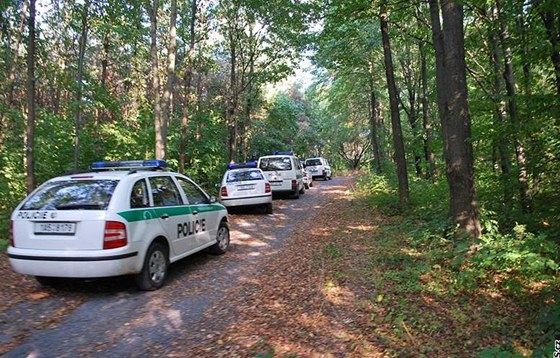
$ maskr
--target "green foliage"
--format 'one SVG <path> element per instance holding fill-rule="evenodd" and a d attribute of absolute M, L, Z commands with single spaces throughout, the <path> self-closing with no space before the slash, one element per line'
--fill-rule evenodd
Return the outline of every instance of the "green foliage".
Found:
<path fill-rule="evenodd" d="M 512 231 L 504 234 L 497 232 L 497 221 L 488 218 L 484 221 L 486 232 L 480 239 L 478 243 L 480 249 L 475 252 L 469 260 L 468 271 L 472 273 L 479 278 L 483 277 L 487 280 L 492 280 L 496 274 L 502 277 L 501 283 L 508 289 L 519 290 L 526 284 L 543 280 L 551 280 L 557 275 L 560 269 L 560 254 L 558 244 L 544 234 L 535 234 L 526 231 L 526 227 L 522 225 L 515 226 Z"/>

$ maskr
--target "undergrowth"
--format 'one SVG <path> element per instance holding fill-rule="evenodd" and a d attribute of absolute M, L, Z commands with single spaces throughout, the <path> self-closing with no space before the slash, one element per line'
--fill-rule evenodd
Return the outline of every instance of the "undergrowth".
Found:
<path fill-rule="evenodd" d="M 535 228 L 534 222 L 509 224 L 511 217 L 505 218 L 481 206 L 482 235 L 477 241 L 461 243 L 453 240 L 453 224 L 447 217 L 449 201 L 446 183 L 433 184 L 422 180 L 412 180 L 410 184 L 411 203 L 405 208 L 399 206 L 396 185 L 391 178 L 367 173 L 358 180 L 355 195 L 377 210 L 393 219 L 383 229 L 382 237 L 394 239 L 380 241 L 372 258 L 372 267 L 382 267 L 375 280 L 392 283 L 391 292 L 401 303 L 395 312 L 394 324 L 402 329 L 405 321 L 419 330 L 433 333 L 447 324 L 453 324 L 457 330 L 454 335 L 465 340 L 464 350 L 471 351 L 481 357 L 514 356 L 551 356 L 554 351 L 554 341 L 560 339 L 560 245 L 556 238 L 544 231 L 528 231 L 528 227 Z M 410 302 L 419 293 L 448 304 L 448 317 L 444 318 L 423 311 L 418 317 L 418 308 Z M 479 337 L 478 342 L 474 344 L 472 337 Z M 476 331 L 468 325 L 477 325 Z M 483 316 L 476 318 L 482 312 Z"/>

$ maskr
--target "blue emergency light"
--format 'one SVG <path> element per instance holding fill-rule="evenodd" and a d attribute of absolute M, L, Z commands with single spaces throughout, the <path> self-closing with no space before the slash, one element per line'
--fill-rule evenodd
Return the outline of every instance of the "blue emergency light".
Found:
<path fill-rule="evenodd" d="M 121 169 L 143 169 L 160 168 L 167 167 L 166 161 L 162 160 L 153 159 L 151 160 L 138 160 L 116 161 L 109 161 L 93 162 L 91 168 L 98 170 Z"/>
<path fill-rule="evenodd" d="M 294 152 L 292 151 L 275 151 L 274 150 L 273 155 L 294 155 Z"/>
<path fill-rule="evenodd" d="M 250 161 L 252 162 L 236 163 L 229 163 L 227 166 L 228 169 L 232 169 L 251 168 L 257 168 L 257 162 L 255 161 Z"/>

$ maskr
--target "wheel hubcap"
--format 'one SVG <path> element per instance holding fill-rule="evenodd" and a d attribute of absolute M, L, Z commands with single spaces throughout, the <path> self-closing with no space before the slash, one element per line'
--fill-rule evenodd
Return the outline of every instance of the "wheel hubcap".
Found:
<path fill-rule="evenodd" d="M 166 262 L 164 254 L 160 251 L 154 251 L 150 257 L 149 266 L 149 272 L 151 280 L 155 283 L 159 283 L 164 279 L 166 272 Z"/>
<path fill-rule="evenodd" d="M 229 244 L 229 237 L 227 228 L 223 227 L 221 227 L 218 232 L 217 240 L 218 242 L 218 246 L 219 246 L 221 250 L 226 250 Z"/>

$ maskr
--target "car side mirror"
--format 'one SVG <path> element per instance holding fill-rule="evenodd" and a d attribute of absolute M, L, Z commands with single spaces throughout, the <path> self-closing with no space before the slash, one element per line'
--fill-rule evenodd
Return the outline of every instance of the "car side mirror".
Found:
<path fill-rule="evenodd" d="M 217 200 L 215 196 L 210 196 L 210 203 L 213 204 L 217 202 Z"/>

